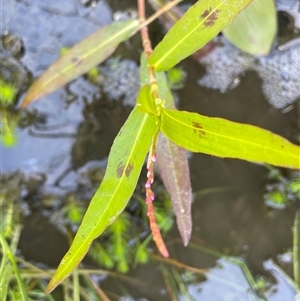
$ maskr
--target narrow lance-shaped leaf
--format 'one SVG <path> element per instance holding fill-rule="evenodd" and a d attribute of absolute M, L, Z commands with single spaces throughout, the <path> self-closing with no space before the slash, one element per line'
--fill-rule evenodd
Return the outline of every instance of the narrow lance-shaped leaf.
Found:
<path fill-rule="evenodd" d="M 158 139 L 157 148 L 157 162 L 161 177 L 167 190 L 170 195 L 176 217 L 177 226 L 184 245 L 187 245 L 191 236 L 192 228 L 191 206 L 192 204 L 192 193 L 187 155 L 186 151 L 169 140 L 164 135 L 160 134 Z M 173 96 L 168 85 L 165 73 L 159 71 L 156 75 L 160 97 L 165 100 L 165 106 L 170 109 L 174 109 L 175 108 Z M 147 73 L 147 62 L 145 56 L 142 54 L 141 61 L 140 76 L 142 84 L 145 84 L 149 81 Z M 148 105 L 144 107 L 148 109 Z"/>
<path fill-rule="evenodd" d="M 223 33 L 228 40 L 237 47 L 242 50 L 253 55 L 267 55 L 270 51 L 277 31 L 276 10 L 274 0 L 252 0 L 254 1 L 236 17 L 231 24 L 224 28 Z"/>
<path fill-rule="evenodd" d="M 110 56 L 121 42 L 126 40 L 135 33 L 139 26 L 139 22 L 136 20 L 129 20 L 125 21 L 119 21 L 104 27 L 99 30 L 71 48 L 67 53 L 62 56 L 43 73 L 32 86 L 29 90 L 22 104 L 23 108 L 32 102 L 56 90 L 77 77 L 89 71 L 93 67 L 101 63 Z"/>
<path fill-rule="evenodd" d="M 111 149 L 108 161 L 107 169 L 103 181 L 91 201 L 86 213 L 70 248 L 62 260 L 56 272 L 50 282 L 46 291 L 49 293 L 71 273 L 80 262 L 88 251 L 92 241 L 100 235 L 104 231 L 107 226 L 111 224 L 124 209 L 135 188 L 146 156 L 150 146 L 152 137 L 156 129 L 156 118 L 140 112 L 136 107 L 132 112 L 116 138 Z"/>
<path fill-rule="evenodd" d="M 149 59 L 149 64 L 153 66 L 158 71 L 164 71 L 170 69 L 182 60 L 201 48 L 214 37 L 237 16 L 239 12 L 245 8 L 252 0 L 211 0 L 207 1 L 200 0 L 196 4 L 192 5 L 179 21 L 173 26 L 154 50 Z"/>
<path fill-rule="evenodd" d="M 207 154 L 221 157 L 234 158 L 257 162 L 261 162 L 268 163 L 273 165 L 291 168 L 300 168 L 300 147 L 291 143 L 285 139 L 267 130 L 262 129 L 255 126 L 233 122 L 225 119 L 203 116 L 199 114 L 181 111 L 162 109 L 161 114 L 161 131 L 172 141 L 182 147 L 194 152 L 201 152 Z"/>

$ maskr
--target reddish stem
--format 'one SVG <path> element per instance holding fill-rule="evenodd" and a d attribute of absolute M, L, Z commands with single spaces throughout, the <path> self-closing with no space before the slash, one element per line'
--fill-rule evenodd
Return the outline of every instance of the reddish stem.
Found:
<path fill-rule="evenodd" d="M 149 40 L 148 28 L 149 27 L 145 26 L 140 29 L 140 30 L 142 41 L 143 46 L 146 57 L 148 59 L 152 52 L 152 47 L 150 39 Z M 145 23 L 145 1 L 143 0 L 138 0 L 138 9 L 139 21 L 141 25 L 144 21 Z M 149 80 L 150 84 L 155 83 L 156 81 L 155 72 L 153 68 L 154 67 L 148 66 Z"/>
<path fill-rule="evenodd" d="M 154 162 L 156 161 L 155 148 L 156 143 L 152 142 L 147 165 L 148 172 L 147 173 L 147 181 L 145 185 L 146 191 L 146 203 L 148 207 L 147 215 L 148 215 L 150 223 L 150 226 L 154 242 L 155 242 L 158 249 L 161 254 L 165 257 L 169 257 L 169 254 L 164 242 L 159 228 L 156 221 L 154 210 L 153 202 L 155 198 L 154 192 L 152 191 L 151 187 L 154 180 Z"/>
<path fill-rule="evenodd" d="M 154 212 L 154 208 L 153 203 L 155 196 L 151 188 L 152 184 L 154 180 L 154 163 L 156 160 L 156 148 L 157 132 L 153 137 L 149 153 L 147 165 L 147 181 L 145 185 L 146 191 L 146 203 L 148 207 L 147 214 L 149 218 L 150 226 L 154 241 L 159 251 L 164 257 L 170 256 L 161 235 L 160 230 L 157 224 Z M 143 46 L 146 57 L 147 58 L 151 55 L 152 51 L 151 41 L 150 41 L 148 33 L 148 28 L 149 27 L 145 26 L 140 29 Z M 145 20 L 145 0 L 138 0 L 138 12 L 140 24 L 142 24 Z M 154 68 L 148 65 L 149 80 L 150 84 L 156 83 L 156 80 Z"/>

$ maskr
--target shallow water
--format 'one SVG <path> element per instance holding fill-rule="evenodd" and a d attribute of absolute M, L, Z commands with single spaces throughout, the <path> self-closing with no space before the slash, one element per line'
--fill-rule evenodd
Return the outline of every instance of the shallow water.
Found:
<path fill-rule="evenodd" d="M 99 68 L 107 80 L 96 86 L 84 77 L 79 78 L 58 91 L 32 104 L 28 110 L 35 113 L 35 122 L 28 127 L 18 129 L 18 144 L 13 148 L 1 148 L 1 174 L 18 171 L 23 173 L 27 183 L 22 194 L 29 208 L 29 214 L 25 219 L 19 247 L 26 260 L 43 263 L 55 268 L 68 247 L 64 235 L 50 222 L 56 208 L 55 201 L 60 205 L 68 194 L 77 191 L 78 183 L 84 184 L 86 175 L 91 168 L 104 169 L 111 144 L 132 108 L 132 93 L 141 49 L 137 47 L 140 37 L 135 37 L 120 47 L 114 57 L 118 56 L 127 78 L 123 77 L 117 86 L 114 81 L 120 80 L 107 62 Z M 293 300 L 295 291 L 274 263 L 280 264 L 280 255 L 287 252 L 292 246 L 292 227 L 298 203 L 292 203 L 280 210 L 266 206 L 263 195 L 267 192 L 266 185 L 274 183 L 268 177 L 268 169 L 261 165 L 236 160 L 215 158 L 207 155 L 193 154 L 190 159 L 191 178 L 194 195 L 193 211 L 193 233 L 190 245 L 185 248 L 180 241 L 178 231 L 174 228 L 166 239 L 172 259 L 198 269 L 211 268 L 206 278 L 198 276 L 186 282 L 186 288 L 194 300 L 216 301 L 221 300 L 258 300 L 258 296 L 253 292 L 241 268 L 228 260 L 207 254 L 208 249 L 224 254 L 238 256 L 243 259 L 255 277 L 264 276 L 270 281 L 271 289 L 266 295 L 267 300 Z M 24 1 L 4 1 L 2 10 L 3 30 L 21 37 L 24 43 L 25 53 L 20 60 L 34 77 L 39 75 L 58 58 L 60 47 L 70 47 L 99 28 L 112 22 L 115 12 L 135 7 L 135 1 L 98 1 L 86 7 L 77 0 L 66 0 L 62 3 L 36 0 L 29 3 Z M 180 109 L 198 112 L 205 115 L 222 117 L 235 121 L 257 125 L 281 135 L 295 143 L 299 143 L 299 100 L 292 103 L 288 110 L 280 110 L 270 105 L 263 91 L 262 80 L 255 71 L 247 71 L 242 75 L 238 86 L 224 93 L 199 86 L 198 81 L 205 75 L 205 67 L 188 58 L 180 66 L 188 73 L 183 89 L 173 92 L 178 96 Z M 160 269 L 167 266 L 155 260 L 144 266 L 133 268 L 128 275 L 130 281 L 120 281 L 109 277 L 100 283 L 102 288 L 119 296 L 119 300 L 169 300 Z M 163 28 L 157 23 L 150 31 L 155 40 L 159 40 Z M 82 199 L 90 199 L 92 188 L 80 192 Z M 45 196 L 52 196 L 51 210 L 45 209 Z M 133 299 L 120 299 L 125 290 Z M 292 261 L 285 263 L 289 274 Z M 283 175 L 290 179 L 290 172 L 283 170 Z M 179 270 L 182 278 L 186 277 L 184 270 Z M 109 93 L 110 88 L 117 89 L 115 94 Z M 133 84 L 127 94 L 125 87 Z M 101 172 L 97 176 L 96 181 L 101 181 Z M 22 91 L 19 101 L 25 96 Z M 180 300 L 187 300 L 183 295 Z M 137 285 L 134 280 L 142 282 Z M 114 294 L 113 300 L 118 300 Z"/>

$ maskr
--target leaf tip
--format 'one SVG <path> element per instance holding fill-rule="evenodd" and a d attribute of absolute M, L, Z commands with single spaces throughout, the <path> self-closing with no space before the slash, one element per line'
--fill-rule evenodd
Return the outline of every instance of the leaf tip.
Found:
<path fill-rule="evenodd" d="M 61 283 L 70 275 L 70 273 L 67 275 L 62 277 L 58 277 L 56 272 L 52 277 L 45 290 L 45 294 L 49 294 L 50 293 Z"/>
<path fill-rule="evenodd" d="M 48 285 L 45 290 L 45 294 L 49 294 L 60 284 L 56 282 L 54 280 L 53 282 L 53 277 L 48 284 Z"/>
<path fill-rule="evenodd" d="M 25 109 L 28 105 L 29 103 L 27 101 L 23 101 L 20 106 L 20 109 Z"/>
<path fill-rule="evenodd" d="M 41 97 L 41 95 L 36 92 L 35 84 L 33 84 L 30 88 L 27 94 L 22 102 L 20 106 L 21 109 L 25 109 L 27 106 Z"/>
<path fill-rule="evenodd" d="M 183 242 L 183 245 L 186 247 L 188 244 L 190 240 L 191 236 L 191 229 L 184 231 L 183 235 L 182 232 L 181 234 L 180 232 L 181 236 Z"/>

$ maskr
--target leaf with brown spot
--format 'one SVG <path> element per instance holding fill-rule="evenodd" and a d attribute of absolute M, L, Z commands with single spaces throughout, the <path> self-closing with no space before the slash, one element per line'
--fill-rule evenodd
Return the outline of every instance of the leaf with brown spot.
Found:
<path fill-rule="evenodd" d="M 225 119 L 209 117 L 194 113 L 183 111 L 171 110 L 162 108 L 161 113 L 161 132 L 174 143 L 188 150 L 195 152 L 199 152 L 224 158 L 233 158 L 246 160 L 254 162 L 261 162 L 283 167 L 300 169 L 300 147 L 269 131 L 252 125 L 237 123 Z"/>
<path fill-rule="evenodd" d="M 211 1 L 202 0 L 191 6 L 182 17 L 168 32 L 160 43 L 155 48 L 149 59 L 149 64 L 154 67 L 156 71 L 163 71 L 168 70 L 184 59 L 203 47 L 208 42 L 214 37 L 236 17 L 252 0 L 209 0 Z"/>
<path fill-rule="evenodd" d="M 124 209 L 133 193 L 135 188 L 143 165 L 151 143 L 152 137 L 157 129 L 156 118 L 152 116 L 142 113 L 135 107 L 115 139 L 110 152 L 106 172 L 103 181 L 93 197 L 83 219 L 72 244 L 69 250 L 61 261 L 60 265 L 51 280 L 46 291 L 50 292 L 71 273 L 84 257 L 93 241 L 104 231 L 107 226 L 111 224 Z"/>
<path fill-rule="evenodd" d="M 95 66 L 99 64 L 109 57 L 115 50 L 120 43 L 126 40 L 137 31 L 140 23 L 136 20 L 129 20 L 125 21 L 119 21 L 100 29 L 70 49 L 46 70 L 34 83 L 29 90 L 21 106 L 24 108 L 32 102 L 58 89 L 67 83 L 85 73 Z"/>

